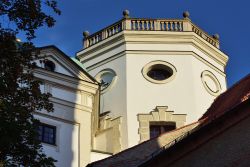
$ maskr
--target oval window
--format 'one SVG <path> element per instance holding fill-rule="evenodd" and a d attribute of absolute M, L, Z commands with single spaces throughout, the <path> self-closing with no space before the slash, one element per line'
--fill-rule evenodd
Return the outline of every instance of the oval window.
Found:
<path fill-rule="evenodd" d="M 172 76 L 173 74 L 173 70 L 167 66 L 161 64 L 157 64 L 152 66 L 151 66 L 148 72 L 147 71 L 147 75 L 151 78 L 155 80 L 164 80 Z"/>
<path fill-rule="evenodd" d="M 160 83 L 158 84 L 166 83 L 173 79 L 176 73 L 176 70 L 174 66 L 167 62 L 161 61 L 154 61 L 149 63 L 143 68 L 142 72 L 143 76 L 149 81 L 155 83 Z"/>
<path fill-rule="evenodd" d="M 101 89 L 102 93 L 104 93 L 110 89 L 114 85 L 117 78 L 116 74 L 113 70 L 109 69 L 105 69 L 105 70 L 100 71 L 95 77 L 97 81 L 101 84 Z"/>
<path fill-rule="evenodd" d="M 218 80 L 214 74 L 212 72 L 208 71 L 203 71 L 201 75 L 201 77 L 203 85 L 208 92 L 209 93 L 214 96 L 216 96 L 220 94 L 221 90 L 221 86 Z"/>

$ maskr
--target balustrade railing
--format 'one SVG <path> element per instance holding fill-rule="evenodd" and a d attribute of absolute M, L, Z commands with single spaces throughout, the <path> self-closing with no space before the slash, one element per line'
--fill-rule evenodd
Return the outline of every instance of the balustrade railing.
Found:
<path fill-rule="evenodd" d="M 124 30 L 143 31 L 167 31 L 186 32 L 193 32 L 195 33 L 214 46 L 218 48 L 219 48 L 219 41 L 206 33 L 195 25 L 188 19 L 141 19 L 129 18 L 125 18 L 91 35 L 84 38 L 84 48 L 87 48 L 95 44 L 116 34 Z"/>

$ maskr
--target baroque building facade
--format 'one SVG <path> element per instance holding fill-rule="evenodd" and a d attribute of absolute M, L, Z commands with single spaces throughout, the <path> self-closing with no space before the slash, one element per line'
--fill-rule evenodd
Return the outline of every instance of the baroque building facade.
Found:
<path fill-rule="evenodd" d="M 163 130 L 169 123 L 176 128 L 192 122 L 202 116 L 202 115 L 218 95 L 226 90 L 226 75 L 224 71 L 228 58 L 219 48 L 219 42 L 217 34 L 213 38 L 195 25 L 189 18 L 189 13 L 184 13 L 184 19 L 145 19 L 129 18 L 128 11 L 124 11 L 124 18 L 110 26 L 101 30 L 91 35 L 85 32 L 84 45 L 84 50 L 77 52 L 77 57 L 85 66 L 88 72 L 99 81 L 103 83 L 101 93 L 100 114 L 105 113 L 114 118 L 121 117 L 121 127 L 119 135 L 120 141 L 120 150 L 126 149 L 150 138 L 150 127 L 152 128 L 151 135 L 157 132 L 157 126 L 162 125 Z M 159 126 L 159 131 L 163 131 Z"/>
<path fill-rule="evenodd" d="M 37 116 L 45 125 L 44 129 L 52 127 L 56 128 L 54 144 L 44 143 L 45 152 L 57 159 L 57 166 L 80 166 L 85 166 L 91 162 L 99 160 L 156 137 L 163 133 L 182 127 L 199 119 L 206 111 L 215 99 L 227 89 L 225 69 L 229 57 L 219 49 L 219 39 L 218 35 L 211 36 L 197 26 L 190 20 L 188 11 L 183 14 L 184 19 L 149 19 L 129 18 L 129 11 L 123 11 L 123 18 L 110 26 L 90 35 L 88 32 L 84 32 L 83 49 L 76 54 L 77 59 L 71 59 L 54 46 L 41 48 L 41 59 L 36 62 L 41 68 L 36 69 L 35 76 L 45 83 L 40 87 L 43 91 L 51 93 L 55 109 L 55 113 L 38 112 Z"/>

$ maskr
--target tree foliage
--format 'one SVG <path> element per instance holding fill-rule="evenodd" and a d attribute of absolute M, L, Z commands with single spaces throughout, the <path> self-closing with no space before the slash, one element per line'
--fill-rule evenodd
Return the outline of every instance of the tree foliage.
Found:
<path fill-rule="evenodd" d="M 60 14 L 60 10 L 57 8 L 57 4 L 55 0 L 0 0 L 0 83 L 0 161 L 0 165 L 7 166 L 20 166 L 18 165 L 37 167 L 54 166 L 55 159 L 44 155 L 41 143 L 38 139 L 38 135 L 37 131 L 39 123 L 39 120 L 35 119 L 33 115 L 34 111 L 40 111 L 45 110 L 49 112 L 53 112 L 53 105 L 49 101 L 50 94 L 41 93 L 40 88 L 40 81 L 36 80 L 33 74 L 34 68 L 36 67 L 35 63 L 31 63 L 37 58 L 37 51 L 31 41 L 35 36 L 35 30 L 44 25 L 50 27 L 54 25 L 56 19 L 42 11 L 46 8 L 52 9 L 53 13 Z M 21 32 L 25 32 L 28 42 L 18 42 L 16 39 L 16 35 Z"/>

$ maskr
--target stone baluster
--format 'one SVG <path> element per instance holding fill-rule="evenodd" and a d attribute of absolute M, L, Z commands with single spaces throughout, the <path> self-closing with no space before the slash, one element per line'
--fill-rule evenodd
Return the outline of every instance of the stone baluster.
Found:
<path fill-rule="evenodd" d="M 165 30 L 168 31 L 171 29 L 169 27 L 170 23 L 169 21 L 168 21 L 166 21 L 166 25 Z"/>
<path fill-rule="evenodd" d="M 145 30 L 145 27 L 143 19 L 141 22 L 141 30 Z"/>
<path fill-rule="evenodd" d="M 89 46 L 93 45 L 92 44 L 92 41 L 90 37 L 89 39 Z"/>
<path fill-rule="evenodd" d="M 111 26 L 109 30 L 110 32 L 110 36 L 114 35 L 113 34 L 113 30 Z"/>
<path fill-rule="evenodd" d="M 116 25 L 115 28 L 115 33 L 118 33 L 118 25 Z"/>
<path fill-rule="evenodd" d="M 132 26 L 131 24 L 131 30 L 135 30 L 135 22 L 136 21 L 132 20 L 131 21 Z"/>
<path fill-rule="evenodd" d="M 94 36 L 96 42 L 94 43 L 98 43 L 98 34 Z"/>
<path fill-rule="evenodd" d="M 112 36 L 111 35 L 111 29 L 108 29 L 108 37 Z"/>
<path fill-rule="evenodd" d="M 119 31 L 119 25 L 118 23 L 115 27 L 116 31 L 117 34 Z"/>
<path fill-rule="evenodd" d="M 183 31 L 183 24 L 180 20 L 179 25 L 179 27 L 180 31 Z"/>
<path fill-rule="evenodd" d="M 155 20 L 151 20 L 153 21 L 150 21 L 150 30 L 160 30 L 160 22 Z"/>
<path fill-rule="evenodd" d="M 174 27 L 175 31 L 178 31 L 178 26 L 176 20 L 174 23 Z"/>
<path fill-rule="evenodd" d="M 165 22 L 161 22 L 161 30 L 163 31 L 164 30 L 164 26 Z"/>
<path fill-rule="evenodd" d="M 148 26 L 147 25 L 148 21 L 144 21 L 144 30 L 149 30 L 147 28 Z"/>
<path fill-rule="evenodd" d="M 137 22 L 135 19 L 134 24 L 134 30 L 137 30 L 138 27 Z"/>
<path fill-rule="evenodd" d="M 105 39 L 106 39 L 106 29 L 102 31 L 101 36 L 102 40 Z"/>
<path fill-rule="evenodd" d="M 149 24 L 149 30 L 153 30 L 155 28 L 153 27 L 154 25 L 153 21 L 150 21 Z"/>
<path fill-rule="evenodd" d="M 173 31 L 174 30 L 173 23 L 171 20 L 170 25 L 170 31 Z"/>

